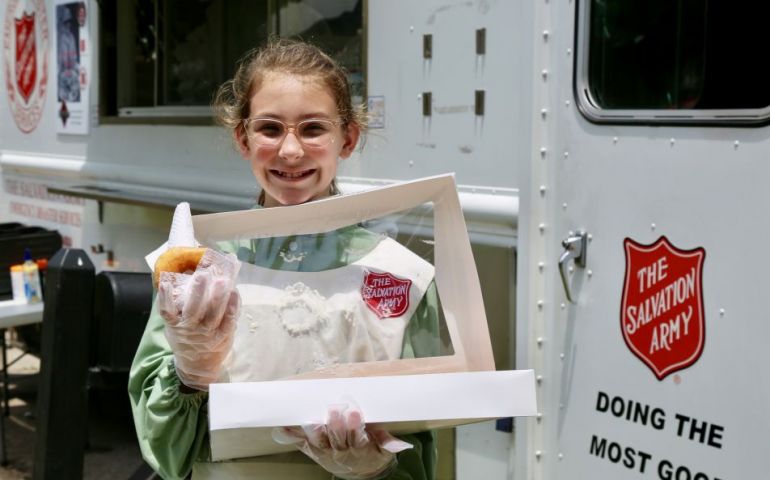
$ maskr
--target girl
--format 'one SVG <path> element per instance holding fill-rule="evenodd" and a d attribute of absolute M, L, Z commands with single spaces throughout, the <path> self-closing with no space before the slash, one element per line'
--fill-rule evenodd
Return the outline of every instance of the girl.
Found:
<path fill-rule="evenodd" d="M 337 362 L 365 361 L 435 353 L 435 346 L 423 339 L 436 337 L 437 298 L 432 275 L 422 275 L 427 269 L 406 265 L 406 269 L 424 277 L 414 291 L 417 300 L 396 326 L 403 338 L 403 345 L 377 345 L 378 333 L 366 325 L 384 325 L 359 318 L 355 332 L 327 334 L 319 330 L 342 323 L 331 321 L 316 325 L 274 323 L 269 335 L 246 339 L 249 322 L 237 321 L 242 312 L 258 312 L 256 305 L 240 304 L 239 294 L 214 278 L 195 272 L 189 297 L 176 298 L 172 287 L 161 280 L 151 316 L 131 370 L 129 389 L 140 446 L 145 458 L 165 479 L 185 478 L 192 470 L 193 478 L 329 479 L 334 474 L 343 479 L 389 478 L 428 480 L 434 477 L 435 447 L 431 432 L 402 437 L 409 445 L 363 424 L 361 413 L 353 409 L 330 409 L 327 424 L 305 429 L 284 429 L 279 436 L 283 442 L 296 444 L 307 456 L 297 453 L 215 463 L 207 462 L 207 387 L 212 382 L 280 378 L 288 375 L 285 358 L 254 357 L 262 350 L 252 342 L 288 342 L 280 351 L 299 357 L 294 363 L 311 365 L 320 361 L 305 354 L 308 345 L 324 347 L 342 340 L 355 344 Z M 301 42 L 276 40 L 245 58 L 233 79 L 221 86 L 214 103 L 220 122 L 231 131 L 239 152 L 247 160 L 262 189 L 258 203 L 265 208 L 300 204 L 338 194 L 335 175 L 338 159 L 348 158 L 356 147 L 364 122 L 359 112 L 352 107 L 348 79 L 340 66 L 317 48 Z M 389 245 L 382 237 L 356 226 L 329 233 L 233 242 L 219 248 L 236 254 L 244 271 L 298 272 L 320 272 L 345 266 Z M 374 315 L 363 306 L 350 306 L 345 312 L 358 311 L 361 317 Z M 383 257 L 413 258 L 399 250 Z M 255 378 L 253 365 L 260 365 Z M 363 252 L 351 258 L 350 251 Z"/>

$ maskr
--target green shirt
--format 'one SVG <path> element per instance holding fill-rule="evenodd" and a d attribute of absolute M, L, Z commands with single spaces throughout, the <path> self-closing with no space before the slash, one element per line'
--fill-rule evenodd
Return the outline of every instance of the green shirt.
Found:
<path fill-rule="evenodd" d="M 185 393 L 179 392 L 180 382 L 174 367 L 173 354 L 164 334 L 164 322 L 157 309 L 157 302 L 153 302 L 153 309 L 132 365 L 128 387 L 138 439 L 144 458 L 164 479 L 183 479 L 190 473 L 194 462 L 205 462 L 209 459 L 207 392 Z M 217 246 L 223 251 L 235 253 L 241 261 L 279 270 L 320 271 L 343 266 L 358 259 L 372 249 L 382 237 L 359 227 L 348 227 L 330 233 L 221 243 Z M 403 358 L 438 355 L 438 300 L 435 283 L 431 283 L 417 310 L 410 320 L 404 340 Z M 398 454 L 398 466 L 387 478 L 395 480 L 433 480 L 435 471 L 436 449 L 432 431 L 400 437 L 415 447 Z"/>

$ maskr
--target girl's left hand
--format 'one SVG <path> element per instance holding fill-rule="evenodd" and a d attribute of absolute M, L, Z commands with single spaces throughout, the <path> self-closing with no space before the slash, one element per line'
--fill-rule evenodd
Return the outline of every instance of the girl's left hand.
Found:
<path fill-rule="evenodd" d="M 357 408 L 346 405 L 334 405 L 329 407 L 326 423 L 309 425 L 301 427 L 286 427 L 273 429 L 273 437 L 278 443 L 294 445 L 328 471 L 338 477 L 347 480 L 380 479 L 387 475 L 396 464 L 396 453 L 412 447 L 409 443 L 397 439 L 384 430 L 365 426 L 361 412 Z"/>

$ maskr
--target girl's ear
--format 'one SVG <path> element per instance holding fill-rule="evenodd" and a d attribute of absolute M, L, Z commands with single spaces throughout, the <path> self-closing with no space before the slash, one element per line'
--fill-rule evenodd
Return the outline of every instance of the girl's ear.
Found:
<path fill-rule="evenodd" d="M 250 152 L 248 144 L 248 140 L 244 132 L 243 128 L 239 127 L 234 130 L 233 135 L 234 140 L 237 146 L 238 150 L 242 157 L 247 159 Z"/>
<path fill-rule="evenodd" d="M 343 134 L 343 145 L 341 150 L 339 156 L 344 159 L 348 158 L 354 150 L 358 142 L 360 136 L 361 130 L 360 126 L 356 122 L 352 122 L 347 125 Z"/>

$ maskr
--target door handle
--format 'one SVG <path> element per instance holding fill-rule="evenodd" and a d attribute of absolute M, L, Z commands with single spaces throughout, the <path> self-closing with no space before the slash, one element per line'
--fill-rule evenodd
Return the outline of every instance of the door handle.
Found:
<path fill-rule="evenodd" d="M 575 265 L 582 268 L 586 267 L 587 243 L 587 232 L 580 231 L 576 234 L 572 234 L 561 243 L 566 251 L 560 256 L 559 263 L 559 269 L 561 278 L 567 299 L 571 303 L 576 303 L 573 299 L 567 277 L 567 270 L 569 261 L 574 260 Z"/>

